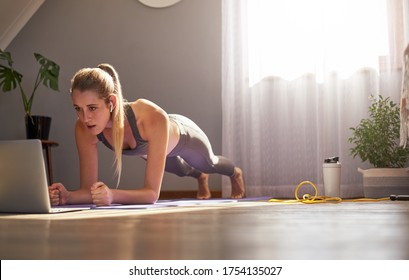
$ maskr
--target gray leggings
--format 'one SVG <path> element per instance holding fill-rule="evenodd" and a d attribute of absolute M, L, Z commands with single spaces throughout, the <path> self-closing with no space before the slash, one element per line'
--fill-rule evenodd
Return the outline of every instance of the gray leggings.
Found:
<path fill-rule="evenodd" d="M 228 159 L 222 156 L 217 156 L 213 153 L 210 141 L 204 132 L 192 121 L 184 116 L 173 114 L 169 114 L 169 118 L 179 126 L 180 134 L 180 140 L 176 146 L 167 157 L 166 162 L 165 171 L 181 176 L 189 176 L 197 178 L 199 177 L 201 173 L 216 173 L 229 176 L 233 176 L 235 167 L 233 163 Z"/>

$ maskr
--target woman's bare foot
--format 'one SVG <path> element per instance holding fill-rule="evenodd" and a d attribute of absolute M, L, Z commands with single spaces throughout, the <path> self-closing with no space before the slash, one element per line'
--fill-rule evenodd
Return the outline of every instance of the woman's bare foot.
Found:
<path fill-rule="evenodd" d="M 235 172 L 233 176 L 231 178 L 231 183 L 232 191 L 231 198 L 235 199 L 239 199 L 244 197 L 245 193 L 245 186 L 243 177 L 243 173 L 241 169 L 237 167 L 235 167 Z"/>
<path fill-rule="evenodd" d="M 208 183 L 208 179 L 209 175 L 202 172 L 198 179 L 198 186 L 197 199 L 210 199 L 211 197 L 211 193 L 209 189 Z"/>

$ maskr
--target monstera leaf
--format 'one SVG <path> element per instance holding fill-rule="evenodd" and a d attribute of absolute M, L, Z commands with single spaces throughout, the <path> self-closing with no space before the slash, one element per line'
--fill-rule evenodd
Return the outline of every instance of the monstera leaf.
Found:
<path fill-rule="evenodd" d="M 9 66 L 9 67 L 4 66 L 0 64 L 0 86 L 3 91 L 6 92 L 10 91 L 16 88 L 19 83 L 21 82 L 23 75 L 13 69 L 12 66 L 13 62 L 11 58 L 11 54 L 8 52 L 4 52 L 0 50 L 0 59 L 5 60 Z"/>
<path fill-rule="evenodd" d="M 10 52 L 5 52 L 0 49 L 0 63 L 2 59 L 8 65 L 0 64 L 0 88 L 3 92 L 7 92 L 13 90 L 18 87 L 20 91 L 22 98 L 24 108 L 26 115 L 31 115 L 31 109 L 35 95 L 36 91 L 41 84 L 55 91 L 58 91 L 58 81 L 60 68 L 58 64 L 53 61 L 46 58 L 40 54 L 34 53 L 36 59 L 40 66 L 34 85 L 30 95 L 27 97 L 21 84 L 23 75 L 15 70 L 14 71 L 13 65 L 13 61 Z"/>
<path fill-rule="evenodd" d="M 3 91 L 6 92 L 10 91 L 16 88 L 17 86 L 21 81 L 23 76 L 18 72 L 11 69 L 7 67 L 0 65 L 0 86 Z"/>
<path fill-rule="evenodd" d="M 43 85 L 52 89 L 56 91 L 58 91 L 58 80 L 60 68 L 56 63 L 52 61 L 37 53 L 34 53 L 34 56 L 41 66 L 39 71 L 39 75 L 40 75 L 39 81 L 43 83 Z"/>

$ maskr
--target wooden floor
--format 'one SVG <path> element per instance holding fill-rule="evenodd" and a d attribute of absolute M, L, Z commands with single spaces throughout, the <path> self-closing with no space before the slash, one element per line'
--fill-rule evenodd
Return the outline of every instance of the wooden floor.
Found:
<path fill-rule="evenodd" d="M 97 210 L 49 215 L 0 215 L 0 258 L 4 260 L 11 259 L 91 259 L 95 260 L 112 259 L 210 259 L 257 259 L 318 260 L 327 259 L 338 260 L 375 259 L 386 260 L 409 259 L 409 202 L 393 202 L 360 203 L 320 204 L 311 205 L 301 204 L 288 205 L 263 202 L 243 202 L 203 207 L 175 207 L 171 209 L 143 210 Z"/>

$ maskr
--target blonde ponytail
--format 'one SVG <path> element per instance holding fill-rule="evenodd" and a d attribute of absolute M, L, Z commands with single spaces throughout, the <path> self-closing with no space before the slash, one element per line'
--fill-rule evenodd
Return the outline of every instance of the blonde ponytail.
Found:
<path fill-rule="evenodd" d="M 108 64 L 101 64 L 97 67 L 108 73 L 112 78 L 114 85 L 114 92 L 113 92 L 116 96 L 116 105 L 113 109 L 112 114 L 112 120 L 113 146 L 115 157 L 115 173 L 117 177 L 117 187 L 120 181 L 122 168 L 122 156 L 124 133 L 124 120 L 125 116 L 124 111 L 124 105 L 123 96 L 118 74 L 112 66 Z"/>

